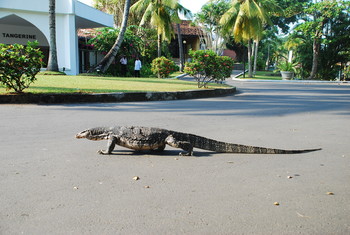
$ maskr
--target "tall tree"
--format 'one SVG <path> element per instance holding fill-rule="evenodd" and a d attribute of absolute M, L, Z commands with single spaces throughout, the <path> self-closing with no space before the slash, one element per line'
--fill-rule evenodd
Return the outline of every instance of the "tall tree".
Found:
<path fill-rule="evenodd" d="M 114 18 L 114 24 L 116 28 L 121 26 L 123 19 L 123 15 L 125 4 L 126 3 L 122 0 L 93 0 L 93 4 L 94 8 L 98 9 L 105 12 L 109 14 L 112 14 Z M 134 15 L 129 13 L 128 21 L 129 25 L 136 24 L 137 18 L 138 17 Z M 131 4 L 133 4 L 138 0 L 131 0 Z"/>
<path fill-rule="evenodd" d="M 128 19 L 131 2 L 131 0 L 125 0 L 124 10 L 123 17 L 122 26 L 117 38 L 113 46 L 106 55 L 97 65 L 93 70 L 94 71 L 100 70 L 101 72 L 105 73 L 115 58 L 117 54 L 122 42 L 123 42 L 124 36 L 127 26 Z"/>
<path fill-rule="evenodd" d="M 184 55 L 183 45 L 182 36 L 181 27 L 179 23 L 176 24 L 178 36 L 179 52 L 180 64 L 179 68 L 181 72 L 183 72 L 185 60 Z"/>
<path fill-rule="evenodd" d="M 297 21 L 302 17 L 304 9 L 305 4 L 311 0 L 278 0 L 278 4 L 283 11 L 283 14 L 279 13 L 271 15 L 270 17 L 274 27 L 277 26 L 282 33 L 286 34 L 290 33 L 290 28 L 294 26 Z"/>
<path fill-rule="evenodd" d="M 231 8 L 224 14 L 220 21 L 223 27 L 223 31 L 227 33 L 232 33 L 236 42 L 246 42 L 248 45 L 248 76 L 253 78 L 252 58 L 253 54 L 252 47 L 252 41 L 258 41 L 261 39 L 265 24 L 271 24 L 271 21 L 269 17 L 269 12 L 277 12 L 281 10 L 275 0 L 233 0 L 231 4 Z"/>
<path fill-rule="evenodd" d="M 184 16 L 188 18 L 192 18 L 193 17 L 191 12 L 187 9 L 183 7 L 178 3 L 176 8 L 175 9 L 173 18 L 176 18 L 174 19 L 177 23 L 176 24 L 176 28 L 178 36 L 179 53 L 180 61 L 180 65 L 179 67 L 181 72 L 183 72 L 185 60 L 184 56 L 184 52 L 182 36 L 181 28 L 180 24 L 181 20 L 179 17 L 178 13 L 180 13 L 184 15 Z"/>
<path fill-rule="evenodd" d="M 189 12 L 189 10 L 185 8 L 180 4 L 179 5 L 178 0 L 139 0 L 131 7 L 131 11 L 137 14 L 143 14 L 142 18 L 140 22 L 140 26 L 144 25 L 146 22 L 150 21 L 150 24 L 157 29 L 158 41 L 158 57 L 162 56 L 161 55 L 161 45 L 163 40 L 170 41 L 171 37 L 174 36 L 174 31 L 172 23 L 179 23 L 180 19 L 179 20 L 178 12 Z"/>
<path fill-rule="evenodd" d="M 303 77 L 310 79 L 334 79 L 336 73 L 340 71 L 335 64 L 347 62 L 347 58 L 342 57 L 348 47 L 349 36 L 350 2 L 345 0 L 324 0 L 322 1 L 315 1 L 308 4 L 304 10 L 305 15 L 302 22 L 295 28 L 294 33 L 289 36 L 290 39 L 298 38 L 300 42 L 295 48 L 297 60 L 301 63 L 303 70 Z"/>
<path fill-rule="evenodd" d="M 202 6 L 201 10 L 199 13 L 195 14 L 195 22 L 202 26 L 204 29 L 208 34 L 210 38 L 209 42 L 205 42 L 209 47 L 209 49 L 214 50 L 218 55 L 219 53 L 219 42 L 222 38 L 220 36 L 221 25 L 219 23 L 220 19 L 223 15 L 226 11 L 227 12 L 230 7 L 229 0 L 213 0 Z M 207 44 L 210 43 L 209 45 Z"/>
<path fill-rule="evenodd" d="M 318 67 L 321 47 L 322 39 L 325 34 L 325 27 L 330 20 L 340 15 L 343 11 L 349 7 L 349 3 L 347 1 L 329 0 L 325 0 L 317 1 L 309 4 L 305 11 L 307 18 L 305 22 L 298 27 L 306 33 L 310 34 L 313 40 L 313 44 L 312 48 L 313 52 L 312 67 L 309 79 L 315 79 L 318 71 Z"/>
<path fill-rule="evenodd" d="M 50 43 L 49 56 L 47 68 L 48 71 L 59 71 L 57 57 L 56 37 L 56 29 L 55 10 L 55 0 L 49 0 L 49 25 L 50 39 Z"/>
<path fill-rule="evenodd" d="M 278 30 L 277 26 L 273 26 L 275 27 L 268 28 L 268 29 L 264 31 L 264 35 L 261 41 L 261 50 L 264 55 L 265 65 L 265 70 L 267 70 L 269 69 L 269 65 L 271 64 L 273 60 L 273 56 L 276 50 L 277 52 L 279 45 L 281 45 L 283 44 L 282 39 L 281 37 L 276 34 L 278 34 Z"/>

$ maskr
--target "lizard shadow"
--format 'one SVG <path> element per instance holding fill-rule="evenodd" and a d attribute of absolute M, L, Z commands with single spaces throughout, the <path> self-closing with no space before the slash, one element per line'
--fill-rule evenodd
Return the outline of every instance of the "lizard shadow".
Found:
<path fill-rule="evenodd" d="M 178 154 L 182 151 L 176 150 L 165 150 L 160 152 L 158 151 L 143 151 L 123 150 L 115 150 L 109 155 L 115 155 L 115 156 L 119 155 L 128 156 L 157 156 L 172 157 L 176 156 L 181 157 L 213 157 L 214 152 L 206 151 L 194 151 L 194 154 L 191 156 L 182 156 Z"/>

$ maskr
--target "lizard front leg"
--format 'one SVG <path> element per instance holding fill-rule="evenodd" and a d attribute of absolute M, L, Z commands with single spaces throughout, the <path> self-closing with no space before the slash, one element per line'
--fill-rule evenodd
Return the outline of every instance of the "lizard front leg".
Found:
<path fill-rule="evenodd" d="M 98 153 L 103 155 L 107 155 L 111 154 L 115 147 L 117 139 L 115 136 L 110 135 L 108 138 L 107 149 L 108 150 L 99 150 Z"/>
<path fill-rule="evenodd" d="M 180 148 L 184 150 L 186 152 L 180 152 L 180 154 L 178 155 L 185 156 L 192 156 L 193 154 L 193 146 L 190 142 L 186 141 L 179 141 L 175 139 L 172 135 L 171 135 L 167 137 L 165 141 L 166 143 L 167 144 L 171 146 L 176 148 Z"/>

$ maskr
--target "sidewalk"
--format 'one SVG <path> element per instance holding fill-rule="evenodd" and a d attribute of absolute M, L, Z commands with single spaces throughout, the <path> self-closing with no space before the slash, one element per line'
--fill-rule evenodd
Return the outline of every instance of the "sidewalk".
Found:
<path fill-rule="evenodd" d="M 330 81 L 312 80 L 266 80 L 262 79 L 246 78 L 237 78 L 244 72 L 241 70 L 233 70 L 231 75 L 231 79 L 234 81 L 238 81 L 255 82 L 291 82 L 312 83 L 349 83 L 349 81 Z"/>

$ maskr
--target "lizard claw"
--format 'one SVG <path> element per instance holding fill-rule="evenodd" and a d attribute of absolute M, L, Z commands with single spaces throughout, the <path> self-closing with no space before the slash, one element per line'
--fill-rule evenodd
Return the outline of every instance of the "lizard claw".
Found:
<path fill-rule="evenodd" d="M 192 153 L 190 152 L 180 152 L 179 155 L 182 156 L 192 156 Z"/>
<path fill-rule="evenodd" d="M 97 153 L 101 155 L 108 155 L 108 153 L 106 151 L 102 150 L 98 150 Z"/>

